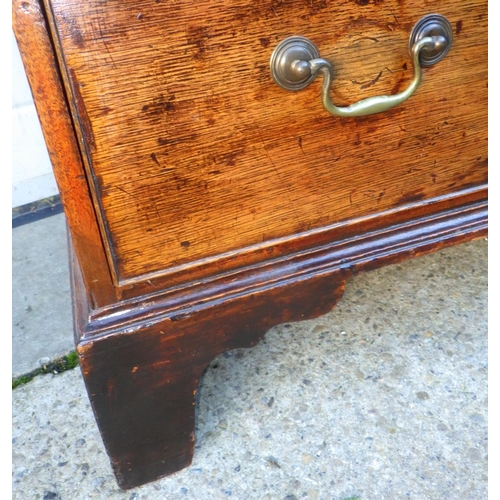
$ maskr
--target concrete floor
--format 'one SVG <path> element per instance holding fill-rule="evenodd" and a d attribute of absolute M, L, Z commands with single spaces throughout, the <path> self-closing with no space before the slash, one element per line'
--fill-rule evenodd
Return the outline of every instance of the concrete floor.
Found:
<path fill-rule="evenodd" d="M 45 363 L 66 354 L 74 348 L 72 329 L 72 317 L 69 278 L 69 268 L 67 248 L 67 238 L 64 214 L 59 214 L 13 229 L 12 264 L 13 285 L 12 296 L 13 311 L 12 368 L 14 377 L 26 374 L 40 367 L 40 361 Z"/>
<path fill-rule="evenodd" d="M 334 310 L 318 319 L 273 327 L 258 346 L 226 353 L 213 361 L 202 382 L 193 465 L 171 476 L 124 493 L 117 487 L 84 388 L 79 368 L 56 375 L 41 375 L 13 391 L 13 499 L 35 499 L 260 499 L 265 500 L 334 499 L 485 500 L 488 496 L 487 242 L 483 239 L 357 276 L 348 282 L 343 299 Z M 13 377 L 34 370 L 42 358 L 55 359 L 73 348 L 64 220 L 63 214 L 13 229 Z"/>

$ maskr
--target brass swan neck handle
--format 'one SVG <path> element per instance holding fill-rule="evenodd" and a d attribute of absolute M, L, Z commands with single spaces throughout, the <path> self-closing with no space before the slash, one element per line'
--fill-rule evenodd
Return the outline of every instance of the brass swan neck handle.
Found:
<path fill-rule="evenodd" d="M 376 96 L 363 99 L 346 107 L 338 107 L 333 104 L 330 98 L 330 91 L 334 74 L 333 65 L 328 61 L 319 57 L 319 51 L 313 43 L 306 38 L 297 36 L 284 39 L 275 49 L 271 58 L 271 73 L 276 83 L 283 88 L 294 91 L 303 89 L 311 83 L 321 71 L 323 75 L 323 83 L 321 93 L 321 97 L 324 108 L 333 115 L 343 117 L 356 117 L 369 115 L 386 111 L 404 102 L 416 91 L 420 84 L 422 75 L 422 67 L 435 64 L 447 54 L 451 46 L 453 35 L 451 25 L 444 17 L 437 14 L 431 14 L 423 18 L 415 25 L 410 36 L 410 52 L 413 68 L 413 79 L 405 90 L 393 95 Z"/>

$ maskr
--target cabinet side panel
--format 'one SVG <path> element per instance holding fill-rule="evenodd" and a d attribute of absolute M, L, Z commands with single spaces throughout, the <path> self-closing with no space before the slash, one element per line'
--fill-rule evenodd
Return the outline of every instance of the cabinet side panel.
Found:
<path fill-rule="evenodd" d="M 80 264 L 89 302 L 92 308 L 101 307 L 115 301 L 116 297 L 92 203 L 90 197 L 88 185 L 66 100 L 61 83 L 56 60 L 45 20 L 43 8 L 36 0 L 13 0 L 13 28 L 31 89 L 63 205 L 74 248 Z"/>

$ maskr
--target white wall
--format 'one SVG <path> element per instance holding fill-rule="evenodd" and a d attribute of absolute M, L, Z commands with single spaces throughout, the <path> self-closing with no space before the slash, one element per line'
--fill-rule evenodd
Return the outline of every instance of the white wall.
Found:
<path fill-rule="evenodd" d="M 57 188 L 48 154 L 45 145 L 29 86 L 14 36 L 12 33 L 12 208 L 58 194 Z"/>

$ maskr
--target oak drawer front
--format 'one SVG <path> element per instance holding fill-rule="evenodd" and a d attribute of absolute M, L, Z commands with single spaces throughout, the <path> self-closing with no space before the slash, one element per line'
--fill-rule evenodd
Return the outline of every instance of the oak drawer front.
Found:
<path fill-rule="evenodd" d="M 281 238 L 482 185 L 487 181 L 487 1 L 453 1 L 266 1 L 81 1 L 54 0 L 48 5 L 73 106 L 109 258 L 120 282 L 256 245 L 265 245 Z M 269 60 L 276 43 L 291 35 L 307 36 L 320 48 L 322 57 L 332 61 L 336 74 L 331 95 L 335 104 L 346 105 L 368 96 L 396 93 L 412 79 L 407 37 L 416 21 L 432 11 L 447 16 L 454 29 L 453 46 L 444 60 L 424 71 L 421 87 L 406 103 L 386 113 L 357 119 L 340 119 L 327 114 L 319 100 L 320 79 L 305 90 L 294 94 L 281 89 L 270 79 Z"/>

